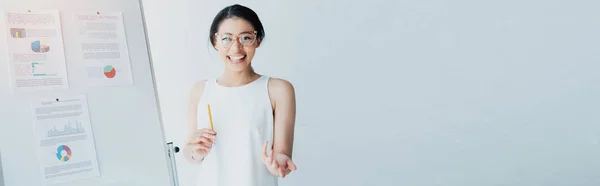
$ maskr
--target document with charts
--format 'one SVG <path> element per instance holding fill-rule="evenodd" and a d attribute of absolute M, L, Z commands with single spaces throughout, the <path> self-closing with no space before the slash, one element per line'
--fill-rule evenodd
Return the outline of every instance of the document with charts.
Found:
<path fill-rule="evenodd" d="M 96 177 L 99 176 L 99 172 L 94 139 L 88 111 L 87 101 L 85 95 L 68 96 L 45 98 L 38 100 L 33 103 L 33 111 L 34 131 L 41 173 L 44 181 L 48 185 L 67 182 Z"/>
<path fill-rule="evenodd" d="M 11 81 L 13 92 L 60 89 L 64 89 L 68 88 L 68 82 L 60 19 L 58 10 L 42 11 L 6 12 L 5 15 L 8 58 L 10 65 L 10 69 Z"/>
<path fill-rule="evenodd" d="M 88 86 L 130 85 L 133 81 L 125 29 L 122 13 L 118 12 L 94 12 L 90 13 L 74 14 L 76 25 L 77 33 L 76 37 L 79 45 L 80 53 L 80 59 L 85 69 L 87 77 L 86 78 Z"/>

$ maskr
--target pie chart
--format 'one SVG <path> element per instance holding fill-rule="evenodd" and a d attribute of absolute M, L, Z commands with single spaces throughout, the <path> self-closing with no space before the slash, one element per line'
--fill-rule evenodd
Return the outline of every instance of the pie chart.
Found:
<path fill-rule="evenodd" d="M 110 78 L 114 78 L 116 76 L 116 72 L 115 68 L 110 65 L 108 65 L 104 67 L 104 73 L 105 77 Z"/>
<path fill-rule="evenodd" d="M 31 45 L 32 51 L 38 53 L 45 53 L 49 51 L 50 50 L 50 46 L 46 42 L 37 40 L 37 41 L 32 42 Z"/>
<path fill-rule="evenodd" d="M 69 147 L 65 145 L 62 145 L 57 148 L 57 150 L 56 155 L 59 161 L 64 162 L 69 161 L 72 155 L 72 152 L 70 148 Z"/>

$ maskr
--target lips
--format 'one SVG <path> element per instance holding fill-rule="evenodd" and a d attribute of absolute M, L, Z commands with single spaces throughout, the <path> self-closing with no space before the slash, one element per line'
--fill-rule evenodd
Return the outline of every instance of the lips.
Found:
<path fill-rule="evenodd" d="M 233 63 L 240 63 L 244 62 L 246 55 L 228 55 L 227 58 Z"/>

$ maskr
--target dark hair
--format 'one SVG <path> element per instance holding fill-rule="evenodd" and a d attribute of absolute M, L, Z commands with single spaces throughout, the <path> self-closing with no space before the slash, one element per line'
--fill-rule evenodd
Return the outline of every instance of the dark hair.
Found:
<path fill-rule="evenodd" d="M 209 39 L 213 47 L 215 44 L 213 38 L 219 27 L 221 22 L 226 19 L 235 17 L 243 19 L 247 21 L 254 27 L 257 32 L 257 40 L 262 41 L 265 35 L 265 32 L 262 24 L 257 14 L 251 9 L 247 7 L 237 4 L 233 4 L 235 5 L 228 6 L 221 10 L 215 17 L 210 28 Z"/>

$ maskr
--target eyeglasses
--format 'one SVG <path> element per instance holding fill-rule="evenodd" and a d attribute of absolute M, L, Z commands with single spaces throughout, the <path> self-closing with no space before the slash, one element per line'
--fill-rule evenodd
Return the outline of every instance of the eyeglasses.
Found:
<path fill-rule="evenodd" d="M 228 48 L 233 44 L 234 40 L 235 39 L 239 40 L 239 43 L 244 46 L 247 47 L 251 46 L 255 43 L 257 35 L 257 31 L 253 31 L 252 33 L 242 33 L 237 36 L 234 36 L 230 34 L 226 34 L 220 35 L 222 34 L 215 33 L 215 37 L 220 44 L 220 47 L 227 48 Z"/>

